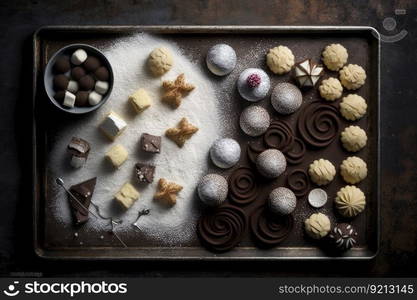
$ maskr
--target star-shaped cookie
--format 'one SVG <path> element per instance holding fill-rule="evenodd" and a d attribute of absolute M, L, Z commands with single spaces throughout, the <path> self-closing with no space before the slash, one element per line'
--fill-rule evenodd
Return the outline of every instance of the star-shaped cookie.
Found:
<path fill-rule="evenodd" d="M 183 187 L 173 182 L 170 182 L 163 178 L 161 178 L 158 183 L 158 190 L 154 196 L 155 201 L 156 200 L 160 200 L 171 206 L 175 205 L 176 203 L 177 194 L 183 189 Z"/>
<path fill-rule="evenodd" d="M 165 135 L 173 141 L 180 147 L 182 147 L 187 140 L 191 138 L 191 136 L 199 130 L 199 128 L 198 128 L 189 122 L 186 118 L 182 118 L 180 122 L 178 124 L 176 128 L 171 128 L 166 130 Z"/>
<path fill-rule="evenodd" d="M 169 104 L 174 108 L 178 108 L 180 105 L 183 97 L 185 96 L 191 91 L 195 88 L 194 86 L 185 82 L 185 78 L 184 74 L 180 74 L 175 80 L 176 81 L 164 81 L 163 83 L 163 87 L 165 91 L 165 93 L 162 98 L 162 102 L 163 101 Z"/>

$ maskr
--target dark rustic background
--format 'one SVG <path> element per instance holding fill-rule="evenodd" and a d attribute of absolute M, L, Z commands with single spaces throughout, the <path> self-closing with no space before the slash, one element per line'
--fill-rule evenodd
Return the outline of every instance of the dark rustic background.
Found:
<path fill-rule="evenodd" d="M 301 1 L 268 1 L 252 0 L 230 1 L 221 0 L 177 1 L 152 0 L 146 1 L 86 0 L 26 1 L 15 0 L 0 2 L 0 93 L 0 256 L 0 274 L 7 276 L 121 276 L 266 276 L 270 275 L 287 276 L 417 276 L 417 164 L 416 160 L 417 142 L 417 54 L 417 4 L 416 0 L 382 1 Z M 404 38 L 394 43 L 382 43 L 381 82 L 382 199 L 381 213 L 382 221 L 382 240 L 380 252 L 376 259 L 368 262 L 316 262 L 238 263 L 210 262 L 206 263 L 98 262 L 57 262 L 40 260 L 33 254 L 31 231 L 31 167 L 30 114 L 32 62 L 32 33 L 42 25 L 94 25 L 154 25 L 158 24 L 229 25 L 364 25 L 373 26 L 386 36 L 392 36 L 405 29 L 408 33 Z M 387 17 L 393 17 L 397 23 L 396 29 L 390 28 Z M 395 15 L 395 9 L 405 9 L 405 15 Z"/>

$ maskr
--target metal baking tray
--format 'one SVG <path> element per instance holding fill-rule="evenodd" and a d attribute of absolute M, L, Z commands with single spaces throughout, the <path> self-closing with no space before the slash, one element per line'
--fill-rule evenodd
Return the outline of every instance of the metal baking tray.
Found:
<path fill-rule="evenodd" d="M 379 208 L 380 195 L 379 180 L 380 158 L 379 133 L 379 92 L 380 54 L 379 33 L 371 27 L 342 27 L 246 26 L 55 26 L 41 28 L 34 34 L 33 45 L 34 64 L 33 69 L 33 213 L 34 247 L 38 256 L 53 259 L 123 259 L 146 260 L 277 260 L 372 259 L 378 253 L 380 217 Z M 312 50 L 317 58 L 320 54 L 320 49 L 331 42 L 339 42 L 354 50 L 349 53 L 356 62 L 366 66 L 368 77 L 365 86 L 361 88 L 361 94 L 367 101 L 369 110 L 361 125 L 368 127 L 368 146 L 364 149 L 369 171 L 367 179 L 361 185 L 367 196 L 367 210 L 353 221 L 361 236 L 358 247 L 341 256 L 331 256 L 302 237 L 300 225 L 293 235 L 277 247 L 265 250 L 256 247 L 248 240 L 243 240 L 240 246 L 224 254 L 215 254 L 201 247 L 197 240 L 181 246 L 171 247 L 164 247 L 134 238 L 125 237 L 129 247 L 124 249 L 114 238 L 111 242 L 97 242 L 81 245 L 73 243 L 69 233 L 47 213 L 51 204 L 48 198 L 48 190 L 54 179 L 47 176 L 46 156 L 49 143 L 53 142 L 54 130 L 68 123 L 71 116 L 71 122 L 76 121 L 73 116 L 60 114 L 49 106 L 42 83 L 43 70 L 50 56 L 57 50 L 70 43 L 84 43 L 99 47 L 120 38 L 140 31 L 155 34 L 177 43 L 187 55 L 198 61 L 205 62 L 201 55 L 209 46 L 221 41 L 232 45 L 238 54 L 247 51 L 255 44 L 261 44 L 265 52 L 273 45 L 287 44 L 306 57 Z"/>

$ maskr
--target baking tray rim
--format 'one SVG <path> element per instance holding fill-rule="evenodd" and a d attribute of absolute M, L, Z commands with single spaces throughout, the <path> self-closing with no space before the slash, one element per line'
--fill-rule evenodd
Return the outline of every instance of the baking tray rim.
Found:
<path fill-rule="evenodd" d="M 381 57 L 380 42 L 380 34 L 374 27 L 368 26 L 274 26 L 206 25 L 200 26 L 190 25 L 87 25 L 47 25 L 39 28 L 34 32 L 32 42 L 33 57 L 32 100 L 32 212 L 33 240 L 34 252 L 39 258 L 51 260 L 126 260 L 149 261 L 157 260 L 170 261 L 267 261 L 293 260 L 298 261 L 319 260 L 323 261 L 346 260 L 372 260 L 377 256 L 380 250 L 380 233 L 381 229 L 380 212 L 380 170 L 381 158 L 380 153 L 381 149 L 380 140 L 380 61 Z M 242 34 L 249 33 L 299 33 L 306 32 L 310 33 L 325 32 L 365 32 L 371 35 L 376 41 L 376 64 L 376 101 L 377 105 L 376 112 L 377 135 L 376 140 L 377 155 L 376 162 L 376 201 L 377 225 L 374 245 L 375 249 L 367 250 L 370 254 L 366 256 L 316 256 L 312 257 L 262 256 L 245 257 L 241 256 L 219 256 L 215 255 L 207 256 L 183 256 L 179 257 L 173 256 L 124 256 L 111 254 L 92 257 L 77 255 L 67 255 L 59 252 L 62 250 L 52 250 L 44 249 L 39 240 L 39 233 L 37 229 L 40 209 L 38 198 L 39 191 L 38 184 L 36 140 L 36 130 L 35 105 L 37 93 L 38 61 L 38 42 L 41 34 L 45 31 L 55 31 L 67 31 L 80 30 L 85 32 L 92 31 L 115 32 L 133 32 L 138 31 L 158 33 L 202 33 L 206 34 L 238 32 Z M 119 251 L 123 248 L 117 249 L 112 250 Z"/>

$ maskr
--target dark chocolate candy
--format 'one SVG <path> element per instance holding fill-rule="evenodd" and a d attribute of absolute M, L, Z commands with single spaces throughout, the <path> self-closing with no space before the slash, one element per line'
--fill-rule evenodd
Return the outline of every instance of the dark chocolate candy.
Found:
<path fill-rule="evenodd" d="M 69 80 L 67 76 L 63 74 L 59 74 L 61 75 L 56 75 L 53 79 L 53 85 L 56 91 L 66 90 L 68 86 Z"/>
<path fill-rule="evenodd" d="M 78 81 L 80 89 L 81 90 L 88 91 L 86 90 L 91 90 L 94 88 L 95 82 L 95 81 L 91 75 L 85 75 Z"/>
<path fill-rule="evenodd" d="M 94 74 L 98 80 L 103 81 L 108 81 L 109 79 L 109 72 L 107 68 L 103 66 L 100 66 L 94 73 Z"/>
<path fill-rule="evenodd" d="M 135 167 L 135 171 L 137 179 L 138 179 L 139 183 L 152 183 L 154 178 L 155 166 L 141 163 L 136 163 Z"/>
<path fill-rule="evenodd" d="M 75 95 L 76 97 L 75 102 L 75 106 L 81 107 L 90 105 L 89 104 L 88 101 L 89 92 L 87 91 L 78 91 Z"/>
<path fill-rule="evenodd" d="M 78 66 L 76 67 L 74 67 L 71 71 L 71 76 L 74 80 L 78 81 L 79 80 L 84 76 L 86 75 L 86 71 L 82 67 Z"/>
<path fill-rule="evenodd" d="M 70 154 L 75 155 L 81 157 L 88 157 L 88 156 L 90 149 L 90 144 L 86 141 L 80 138 L 76 137 L 72 137 L 71 141 L 70 142 L 67 147 Z"/>
<path fill-rule="evenodd" d="M 61 103 L 64 101 L 66 91 L 61 91 L 63 90 L 56 92 L 56 94 L 54 96 L 55 100 Z"/>
<path fill-rule="evenodd" d="M 70 187 L 70 191 L 75 197 L 82 205 L 82 206 L 69 195 L 69 199 L 71 206 L 72 213 L 74 218 L 74 224 L 78 225 L 82 224 L 88 221 L 89 217 L 89 211 L 85 209 L 89 208 L 94 191 L 96 183 L 96 177 L 72 186 Z"/>
<path fill-rule="evenodd" d="M 161 136 L 156 136 L 145 133 L 143 133 L 141 139 L 141 149 L 146 152 L 153 153 L 160 153 L 161 145 Z"/>
<path fill-rule="evenodd" d="M 63 73 L 65 73 L 69 71 L 71 67 L 69 57 L 65 56 L 61 56 L 57 58 L 53 67 L 53 71 L 58 74 Z"/>
<path fill-rule="evenodd" d="M 85 60 L 84 65 L 83 63 L 85 69 L 90 72 L 93 72 L 101 66 L 101 63 L 99 59 L 93 56 L 90 56 Z"/>

